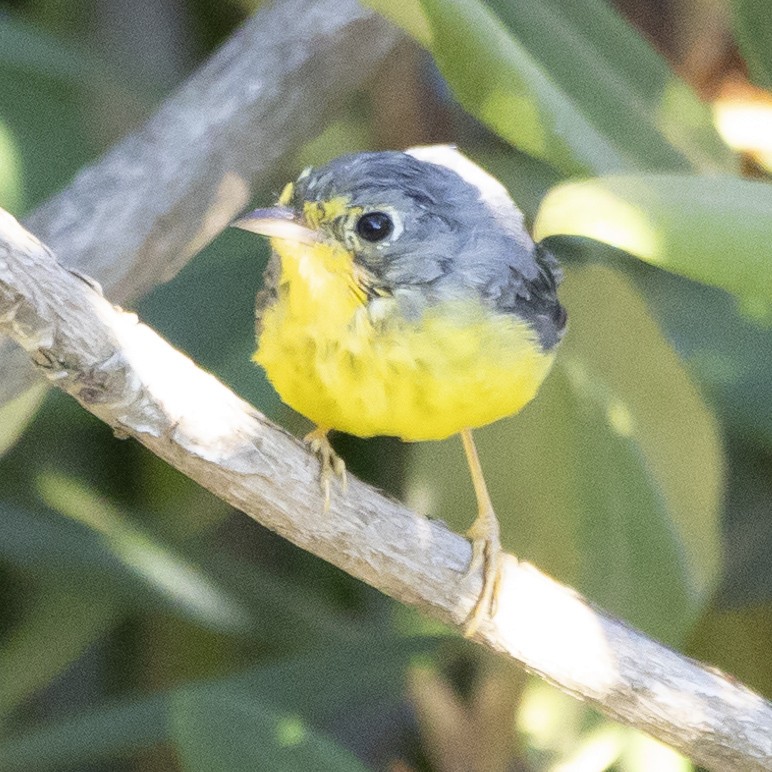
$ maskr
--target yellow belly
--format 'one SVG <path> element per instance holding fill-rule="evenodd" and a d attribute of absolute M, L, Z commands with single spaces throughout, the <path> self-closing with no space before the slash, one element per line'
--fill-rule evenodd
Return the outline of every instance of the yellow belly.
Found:
<path fill-rule="evenodd" d="M 552 354 L 542 352 L 528 326 L 511 315 L 494 314 L 475 301 L 455 301 L 433 307 L 416 323 L 391 319 L 384 323 L 372 323 L 365 306 L 355 298 L 340 277 L 320 276 L 314 270 L 315 286 L 299 285 L 297 281 L 286 282 L 277 302 L 263 313 L 260 339 L 253 359 L 262 366 L 283 401 L 318 425 L 360 436 L 389 435 L 408 440 L 437 440 L 467 428 L 478 427 L 519 411 L 533 397 L 552 364 Z"/>

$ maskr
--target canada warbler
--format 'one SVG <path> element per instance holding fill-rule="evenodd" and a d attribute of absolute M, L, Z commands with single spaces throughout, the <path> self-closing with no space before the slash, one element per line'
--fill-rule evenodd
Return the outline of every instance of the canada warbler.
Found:
<path fill-rule="evenodd" d="M 326 507 L 331 475 L 346 473 L 326 436 L 333 429 L 364 437 L 389 434 L 409 441 L 439 440 L 460 432 L 478 501 L 478 515 L 468 533 L 474 547 L 468 574 L 483 568 L 483 588 L 466 627 L 470 635 L 493 606 L 498 585 L 499 525 L 488 494 L 470 430 L 515 413 L 531 400 L 549 369 L 567 320 L 555 291 L 561 275 L 555 259 L 527 235 L 522 214 L 500 183 L 450 146 L 430 146 L 399 152 L 370 152 L 344 156 L 318 168 L 309 168 L 284 189 L 275 208 L 254 210 L 234 225 L 270 237 L 273 253 L 257 303 L 257 350 L 253 359 L 262 366 L 283 401 L 317 425 L 306 439 L 320 456 Z"/>

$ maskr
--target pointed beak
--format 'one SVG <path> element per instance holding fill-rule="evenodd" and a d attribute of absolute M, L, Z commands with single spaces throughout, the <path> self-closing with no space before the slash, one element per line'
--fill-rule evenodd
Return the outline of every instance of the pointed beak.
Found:
<path fill-rule="evenodd" d="M 298 221 L 296 213 L 288 207 L 276 206 L 271 208 L 257 209 L 234 221 L 231 225 L 235 227 L 273 238 L 309 244 L 317 243 L 318 239 L 316 232 L 310 229 Z"/>

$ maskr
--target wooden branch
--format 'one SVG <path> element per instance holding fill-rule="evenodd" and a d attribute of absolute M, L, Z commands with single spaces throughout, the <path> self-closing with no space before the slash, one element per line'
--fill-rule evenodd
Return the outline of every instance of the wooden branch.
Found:
<path fill-rule="evenodd" d="M 221 231 L 248 202 L 254 181 L 273 181 L 283 158 L 321 131 L 339 104 L 373 75 L 378 65 L 402 37 L 398 31 L 381 17 L 352 0 L 283 0 L 265 5 L 224 44 L 177 92 L 167 99 L 144 126 L 121 141 L 100 160 L 80 172 L 70 185 L 26 218 L 25 224 L 56 251 L 61 263 L 94 277 L 117 303 L 127 303 L 159 283 L 168 280 Z M 17 395 L 37 378 L 22 351 L 0 339 L 0 405 Z"/>
<path fill-rule="evenodd" d="M 297 440 L 278 428 L 131 315 L 113 306 L 84 280 L 63 269 L 45 247 L 0 209 L 0 329 L 22 346 L 43 375 L 124 436 L 133 436 L 161 458 L 270 529 L 395 598 L 460 629 L 480 589 L 480 576 L 462 580 L 470 555 L 469 543 L 437 521 L 428 520 L 352 478 L 347 496 L 334 495 L 330 511 L 323 515 L 317 464 Z M 670 650 L 593 607 L 579 595 L 511 556 L 506 556 L 498 614 L 474 636 L 478 642 L 517 661 L 612 718 L 641 729 L 670 744 L 704 766 L 720 771 L 772 770 L 772 705 L 745 687 Z"/>

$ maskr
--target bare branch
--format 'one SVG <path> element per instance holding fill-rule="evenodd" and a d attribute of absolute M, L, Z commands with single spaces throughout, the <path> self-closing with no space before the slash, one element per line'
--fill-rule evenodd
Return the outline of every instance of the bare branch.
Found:
<path fill-rule="evenodd" d="M 138 321 L 136 316 L 114 307 L 85 282 L 60 266 L 45 247 L 0 209 L 0 329 L 23 347 L 44 375 L 123 436 L 133 436 L 160 457 L 260 523 L 395 598 L 460 629 L 480 589 L 480 576 L 461 580 L 470 556 L 469 544 L 438 521 L 427 520 L 354 479 L 347 496 L 335 495 L 329 513 L 323 516 L 316 466 L 298 441 L 282 431 Z M 670 650 L 593 607 L 580 596 L 529 566 L 507 555 L 497 616 L 476 635 L 476 641 L 512 658 L 616 720 L 641 728 L 713 770 L 772 770 L 772 706 L 747 688 Z"/>
<path fill-rule="evenodd" d="M 394 27 L 353 0 L 283 0 L 263 7 L 138 130 L 121 141 L 95 164 L 82 170 L 69 186 L 26 218 L 25 223 L 54 249 L 62 263 L 96 278 L 116 302 L 128 303 L 158 283 L 169 280 L 247 204 L 254 180 L 269 181 L 282 159 L 320 131 L 337 106 L 368 79 L 401 37 Z M 0 339 L 0 404 L 14 397 L 36 378 L 23 353 Z"/>

